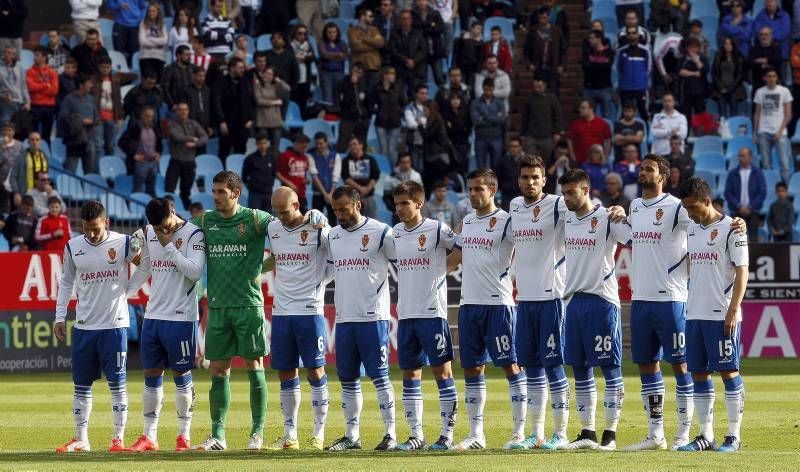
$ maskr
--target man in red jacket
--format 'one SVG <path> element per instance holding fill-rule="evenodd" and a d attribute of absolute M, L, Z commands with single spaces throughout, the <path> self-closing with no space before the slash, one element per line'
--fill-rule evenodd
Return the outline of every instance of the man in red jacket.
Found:
<path fill-rule="evenodd" d="M 62 213 L 62 207 L 61 200 L 57 197 L 53 196 L 48 199 L 48 203 L 49 213 L 39 219 L 35 232 L 35 240 L 39 243 L 40 249 L 48 251 L 55 251 L 62 254 L 67 243 L 71 238 L 71 230 L 68 217 Z"/>
<path fill-rule="evenodd" d="M 497 56 L 498 60 L 499 68 L 508 74 L 511 74 L 512 66 L 511 48 L 509 43 L 502 35 L 502 29 L 498 26 L 493 26 L 491 29 L 490 41 L 485 42 L 483 48 L 483 62 L 491 55 Z"/>
<path fill-rule="evenodd" d="M 31 114 L 33 130 L 39 132 L 42 138 L 49 144 L 56 111 L 56 99 L 59 88 L 59 81 L 57 72 L 48 65 L 48 51 L 42 46 L 37 46 L 34 50 L 34 65 L 26 72 L 26 80 L 31 102 Z"/>
<path fill-rule="evenodd" d="M 300 134 L 295 137 L 293 146 L 285 150 L 279 157 L 277 161 L 277 170 L 276 177 L 280 180 L 283 185 L 291 188 L 297 193 L 300 204 L 300 208 L 301 212 L 305 212 L 308 206 L 306 197 L 307 177 L 312 162 L 306 153 L 310 140 L 307 136 Z"/>

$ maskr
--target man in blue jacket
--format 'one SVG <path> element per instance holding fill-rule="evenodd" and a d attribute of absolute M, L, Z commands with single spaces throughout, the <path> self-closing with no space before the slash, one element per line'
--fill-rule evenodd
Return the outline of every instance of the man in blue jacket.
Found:
<path fill-rule="evenodd" d="M 140 49 L 138 38 L 139 24 L 144 20 L 148 5 L 147 0 L 107 0 L 107 8 L 112 11 L 114 15 L 114 21 L 112 33 L 112 37 L 113 49 L 121 52 L 125 55 L 129 67 L 132 67 L 132 55 Z"/>
<path fill-rule="evenodd" d="M 648 47 L 639 43 L 639 32 L 637 27 L 626 27 L 627 44 L 619 48 L 617 59 L 618 81 L 621 103 L 635 101 L 641 118 L 645 121 L 649 120 L 647 95 L 652 67 L 652 55 Z"/>
<path fill-rule="evenodd" d="M 753 34 L 759 31 L 765 26 L 772 28 L 773 40 L 781 45 L 782 57 L 784 61 L 788 60 L 791 44 L 791 20 L 789 14 L 780 8 L 778 0 L 765 0 L 765 7 L 756 17 L 753 24 Z M 754 37 L 755 42 L 758 38 Z"/>
<path fill-rule="evenodd" d="M 739 166 L 729 171 L 727 176 L 725 188 L 725 198 L 732 217 L 740 217 L 745 220 L 748 228 L 748 240 L 757 242 L 758 229 L 761 224 L 761 213 L 766 194 L 766 183 L 763 171 L 759 168 L 752 166 L 752 151 L 745 147 L 740 150 L 738 154 Z"/>

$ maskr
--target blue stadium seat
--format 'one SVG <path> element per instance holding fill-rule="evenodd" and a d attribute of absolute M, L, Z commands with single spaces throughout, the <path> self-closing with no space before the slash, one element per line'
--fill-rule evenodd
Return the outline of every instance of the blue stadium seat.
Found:
<path fill-rule="evenodd" d="M 728 143 L 725 155 L 726 164 L 726 168 L 729 169 L 736 167 L 738 164 L 738 154 L 741 149 L 746 147 L 750 149 L 753 157 L 753 162 L 756 166 L 760 163 L 760 159 L 757 146 L 753 141 L 751 137 L 745 136 L 735 136 Z"/>
<path fill-rule="evenodd" d="M 339 17 L 344 18 L 355 18 L 356 12 L 356 4 L 354 3 L 344 1 L 339 4 Z"/>
<path fill-rule="evenodd" d="M 390 160 L 387 156 L 379 154 L 374 154 L 373 156 L 376 160 L 378 164 L 380 171 L 388 175 L 391 175 L 392 171 Z"/>
<path fill-rule="evenodd" d="M 113 28 L 114 20 L 107 18 L 100 18 L 99 20 L 101 31 L 102 36 L 110 38 L 113 36 Z M 104 44 L 105 48 L 110 51 L 114 47 L 110 44 Z"/>
<path fill-rule="evenodd" d="M 722 181 L 726 173 L 725 166 L 725 161 L 723 156 L 721 153 L 713 152 L 705 152 L 707 153 L 696 154 L 692 156 L 695 161 L 695 167 L 696 171 L 700 170 L 712 173 Z"/>
<path fill-rule="evenodd" d="M 85 200 L 94 199 L 100 199 L 101 196 L 105 194 L 108 187 L 108 183 L 105 177 L 92 173 L 84 175 L 85 182 L 83 187 L 84 189 L 83 196 Z"/>
<path fill-rule="evenodd" d="M 290 129 L 298 129 L 303 127 L 304 122 L 301 116 L 299 105 L 295 101 L 290 101 L 287 110 L 285 121 L 286 126 Z"/>
<path fill-rule="evenodd" d="M 602 23 L 604 28 L 604 32 L 608 33 L 612 33 L 618 31 L 617 21 L 616 16 L 610 16 L 608 17 L 598 17 L 593 19 L 593 21 L 598 21 Z M 615 67 L 611 70 L 616 69 Z"/>
<path fill-rule="evenodd" d="M 152 198 L 149 194 L 142 192 L 134 192 L 128 197 L 133 201 L 143 205 L 147 205 L 150 201 Z"/>
<path fill-rule="evenodd" d="M 104 156 L 99 159 L 99 167 L 100 175 L 107 179 L 112 180 L 119 175 L 124 175 L 127 171 L 125 162 L 122 158 L 115 156 Z"/>
<path fill-rule="evenodd" d="M 183 204 L 183 202 L 177 194 L 173 193 L 164 192 L 164 193 L 159 196 L 162 197 L 171 197 L 174 202 L 175 208 L 179 213 L 182 212 L 186 211 L 186 209 Z"/>
<path fill-rule="evenodd" d="M 51 146 L 50 144 L 51 153 L 49 156 L 50 159 L 59 161 L 63 163 L 66 157 L 66 147 L 63 143 L 62 138 L 56 137 L 51 139 Z"/>
<path fill-rule="evenodd" d="M 125 57 L 121 52 L 113 50 L 108 50 L 109 56 L 112 62 L 112 66 L 113 70 L 118 72 L 122 71 L 127 72 L 130 70 L 128 66 L 127 61 Z"/>
<path fill-rule="evenodd" d="M 483 30 L 484 34 L 484 38 L 486 41 L 490 41 L 491 28 L 498 25 L 501 29 L 502 35 L 508 42 L 512 44 L 516 41 L 512 22 L 509 18 L 497 16 L 493 16 L 486 19 Z"/>
<path fill-rule="evenodd" d="M 282 153 L 293 146 L 293 142 L 289 139 L 285 138 L 281 138 L 279 142 L 278 149 L 279 152 Z M 313 140 L 313 135 L 309 135 L 309 139 Z"/>
<path fill-rule="evenodd" d="M 328 122 L 324 120 L 320 119 L 312 119 L 306 121 L 303 125 L 303 134 L 311 138 L 318 132 L 324 132 L 328 137 L 328 141 L 331 142 L 335 141 L 335 134 L 333 130 L 333 126 Z"/>
<path fill-rule="evenodd" d="M 341 32 L 342 39 L 345 43 L 349 45 L 349 38 L 347 33 L 350 26 L 355 24 L 356 20 L 353 18 L 347 18 L 338 17 L 327 19 L 326 23 L 331 22 L 335 23 L 339 28 Z"/>
<path fill-rule="evenodd" d="M 708 152 L 723 153 L 723 143 L 721 138 L 717 136 L 700 136 L 695 142 L 693 148 L 693 154 L 699 154 Z"/>
<path fill-rule="evenodd" d="M 159 162 L 159 174 L 166 176 L 167 169 L 170 161 L 171 157 L 169 154 L 163 154 L 160 159 Z"/>
<path fill-rule="evenodd" d="M 210 182 L 214 175 L 223 170 L 223 166 L 221 160 L 216 155 L 202 154 L 196 157 L 196 173 L 197 177 L 204 177 L 207 183 L 211 183 Z M 210 184 L 207 186 L 210 187 Z"/>
<path fill-rule="evenodd" d="M 260 51 L 272 49 L 271 34 L 262 34 L 257 38 L 256 45 L 256 49 Z"/>
<path fill-rule="evenodd" d="M 79 200 L 83 198 L 83 187 L 81 181 L 73 177 L 66 174 L 58 174 L 55 182 L 60 195 L 64 198 L 72 200 Z"/>
<path fill-rule="evenodd" d="M 214 155 L 218 155 L 219 153 L 219 138 L 215 137 L 211 138 L 210 137 L 206 146 L 206 153 Z"/>
<path fill-rule="evenodd" d="M 133 191 L 133 176 L 125 175 L 117 175 L 114 179 L 114 191 L 127 195 L 131 194 Z"/>
<path fill-rule="evenodd" d="M 719 27 L 719 16 L 701 16 L 694 18 L 702 22 L 703 26 L 703 33 L 706 38 L 709 38 L 709 42 L 714 38 L 716 38 Z"/>
<path fill-rule="evenodd" d="M 774 189 L 777 183 L 781 181 L 781 177 L 779 171 L 774 169 L 770 169 L 768 170 L 763 170 L 764 175 L 766 183 L 766 188 L 768 197 L 772 196 L 774 201 L 775 193 Z M 765 203 L 765 210 L 769 207 Z"/>
<path fill-rule="evenodd" d="M 788 185 L 788 191 L 790 195 L 794 195 L 795 200 L 800 200 L 800 172 L 795 172 L 790 178 Z"/>
<path fill-rule="evenodd" d="M 720 13 L 717 4 L 715 0 L 692 0 L 691 5 L 690 20 L 705 17 L 714 17 L 718 18 Z M 703 21 L 704 27 L 705 29 L 705 21 Z"/>
<path fill-rule="evenodd" d="M 242 168 L 245 158 L 245 154 L 230 154 L 226 159 L 226 163 L 225 165 L 227 170 L 235 172 L 240 176 L 242 172 Z"/>
<path fill-rule="evenodd" d="M 703 179 L 708 184 L 711 189 L 712 193 L 716 195 L 717 191 L 717 174 L 707 170 L 696 169 L 693 176 Z"/>
<path fill-rule="evenodd" d="M 133 53 L 131 60 L 131 69 L 134 71 L 141 71 L 140 62 L 140 55 L 139 51 L 137 51 Z"/>
<path fill-rule="evenodd" d="M 165 193 L 165 176 L 160 174 L 156 174 L 156 180 L 155 185 L 156 195 L 160 194 Z"/>
<path fill-rule="evenodd" d="M 592 8 L 591 17 L 593 21 L 596 19 L 606 17 L 615 17 L 616 15 L 615 2 L 603 0 L 592 4 Z"/>
<path fill-rule="evenodd" d="M 211 209 L 215 208 L 213 196 L 207 193 L 195 193 L 190 196 L 190 200 L 194 203 L 196 202 L 201 204 L 204 209 Z"/>
<path fill-rule="evenodd" d="M 120 195 L 108 193 L 108 194 L 103 195 L 101 200 L 106 208 L 108 216 L 113 220 L 120 221 L 136 221 L 142 219 L 143 214 L 136 212 L 132 212 L 129 208 L 127 201 Z"/>
<path fill-rule="evenodd" d="M 26 49 L 21 49 L 19 60 L 22 68 L 26 71 L 32 67 L 34 63 L 34 58 L 33 51 Z"/>
<path fill-rule="evenodd" d="M 0 252 L 7 252 L 11 249 L 8 242 L 4 236 L 0 235 Z"/>
<path fill-rule="evenodd" d="M 753 126 L 752 122 L 749 117 L 745 116 L 737 116 L 739 115 L 728 118 L 727 123 L 729 129 L 732 137 L 739 136 L 745 136 L 750 137 L 752 136 Z M 741 129 L 744 125 L 745 129 Z"/>

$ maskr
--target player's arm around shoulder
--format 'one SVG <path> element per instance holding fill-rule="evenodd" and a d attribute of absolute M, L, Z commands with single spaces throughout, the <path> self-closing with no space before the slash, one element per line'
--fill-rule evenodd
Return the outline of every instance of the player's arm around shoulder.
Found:
<path fill-rule="evenodd" d="M 188 223 L 190 234 L 186 242 L 186 255 L 180 252 L 178 247 L 173 243 L 167 244 L 166 248 L 169 256 L 175 261 L 178 269 L 185 277 L 193 282 L 197 282 L 202 276 L 206 261 L 206 247 L 205 236 L 202 230 L 194 224 Z"/>
<path fill-rule="evenodd" d="M 616 222 L 614 220 L 609 211 L 608 217 L 610 222 L 609 229 L 611 234 L 610 237 L 620 244 L 626 245 L 630 243 L 632 234 L 632 229 L 625 215 L 624 209 L 619 208 L 622 210 L 623 218 Z"/>

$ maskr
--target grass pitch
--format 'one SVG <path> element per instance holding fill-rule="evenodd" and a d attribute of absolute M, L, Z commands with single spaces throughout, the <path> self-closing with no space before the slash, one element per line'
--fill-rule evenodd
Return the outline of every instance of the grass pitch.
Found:
<path fill-rule="evenodd" d="M 511 470 L 534 469 L 557 470 L 665 470 L 688 469 L 719 470 L 800 470 L 800 361 L 792 360 L 747 359 L 743 362 L 746 402 L 742 434 L 743 449 L 739 454 L 654 452 L 637 453 L 506 451 L 500 449 L 511 433 L 507 382 L 498 369 L 490 369 L 487 376 L 488 398 L 484 420 L 489 450 L 464 453 L 400 452 L 378 453 L 370 449 L 380 441 L 383 431 L 374 391 L 368 379 L 362 379 L 364 398 L 361 429 L 364 451 L 341 453 L 306 451 L 249 453 L 244 450 L 250 423 L 248 382 L 243 371 L 232 373 L 233 406 L 228 418 L 227 436 L 229 451 L 221 453 L 178 453 L 168 452 L 111 455 L 106 452 L 111 432 L 110 393 L 103 382 L 95 383 L 90 438 L 94 451 L 86 454 L 56 455 L 53 450 L 73 436 L 71 409 L 72 386 L 69 374 L 11 375 L 0 378 L 0 470 L 257 470 L 262 469 L 297 470 Z M 634 365 L 624 365 L 626 398 L 616 442 L 620 448 L 644 438 L 646 431 L 638 375 Z M 197 370 L 194 375 L 198 398 L 192 429 L 192 443 L 201 442 L 210 432 L 207 393 L 209 386 L 209 371 Z M 139 371 L 129 372 L 130 411 L 125 442 L 128 446 L 142 433 L 141 394 L 144 385 Z M 176 433 L 174 409 L 174 385 L 167 379 L 159 432 L 160 445 L 171 451 Z M 427 440 L 436 440 L 439 430 L 438 393 L 428 371 L 423 386 Z M 265 443 L 283 434 L 275 372 L 268 372 L 269 400 Z M 343 422 L 339 405 L 340 389 L 334 372 L 329 368 L 331 402 L 326 433 L 326 445 L 343 434 Z M 311 422 L 308 385 L 304 381 L 299 433 L 302 446 L 310 434 Z M 674 378 L 665 374 L 667 386 L 666 428 L 669 441 L 675 429 Z M 715 429 L 718 440 L 724 436 L 726 419 L 722 382 L 717 378 L 715 384 L 717 394 Z M 397 430 L 401 442 L 409 432 L 402 413 L 400 371 L 391 371 L 397 400 Z M 469 432 L 464 408 L 461 404 L 455 440 L 462 438 Z M 571 439 L 579 431 L 578 417 L 573 407 L 568 432 Z M 602 429 L 602 403 L 598 405 L 597 428 Z M 457 387 L 462 395 L 463 382 L 457 369 Z M 599 402 L 602 402 L 602 377 L 598 376 Z M 551 432 L 551 419 L 548 411 L 546 432 Z"/>

